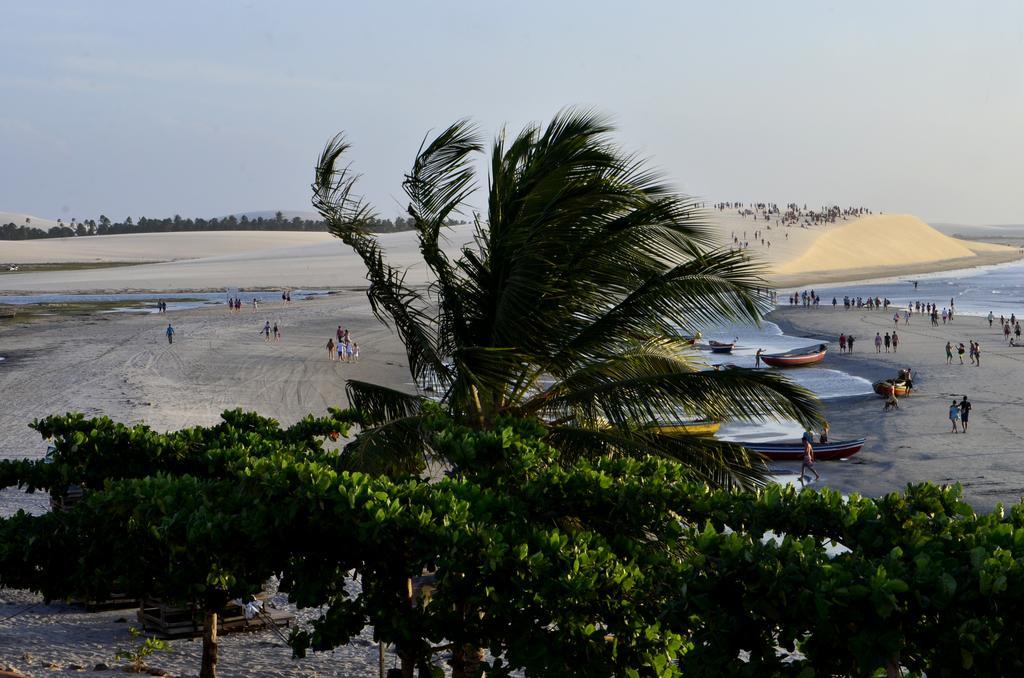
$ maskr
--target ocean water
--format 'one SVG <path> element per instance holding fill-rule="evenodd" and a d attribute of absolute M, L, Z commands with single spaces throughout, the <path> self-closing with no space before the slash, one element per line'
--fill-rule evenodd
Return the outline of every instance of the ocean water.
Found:
<path fill-rule="evenodd" d="M 834 296 L 841 306 L 843 296 L 889 298 L 897 309 L 903 309 L 911 302 L 934 303 L 940 308 L 949 307 L 951 299 L 958 314 L 985 316 L 990 310 L 997 316 L 1024 315 L 1024 261 L 953 271 L 897 277 L 876 281 L 811 285 L 803 289 L 814 289 L 822 298 L 822 304 L 830 305 Z M 819 344 L 817 340 L 784 335 L 776 325 L 767 321 L 759 328 L 740 326 L 710 327 L 704 334 L 704 340 L 731 341 L 735 337 L 738 343 L 732 355 L 708 355 L 711 362 L 731 363 L 745 367 L 754 367 L 754 352 L 761 346 L 768 352 L 786 350 Z M 828 358 L 819 365 L 783 370 L 787 377 L 811 390 L 824 400 L 866 396 L 874 393 L 869 381 L 829 367 Z M 800 437 L 803 429 L 795 422 L 762 421 L 750 423 L 726 423 L 716 435 L 722 439 L 742 441 L 761 441 L 795 439 Z M 786 306 L 788 295 L 798 290 L 779 290 L 780 305 Z"/>
<path fill-rule="evenodd" d="M 1010 263 L 945 272 L 904 276 L 875 282 L 860 282 L 832 284 L 815 287 L 815 291 L 822 297 L 822 304 L 831 304 L 832 297 L 837 297 L 840 305 L 844 295 L 889 298 L 898 308 L 905 308 L 909 302 L 935 303 L 940 308 L 948 308 L 952 299 L 956 313 L 982 316 L 992 311 L 995 316 L 1015 314 L 1019 317 L 1024 313 L 1024 260 Z M 780 291 L 780 302 L 785 303 L 787 296 L 795 290 Z"/>
<path fill-rule="evenodd" d="M 716 354 L 708 351 L 703 355 L 710 364 L 730 364 L 747 368 L 755 367 L 755 353 L 760 347 L 767 353 L 783 352 L 803 348 L 819 346 L 822 342 L 817 339 L 785 335 L 775 323 L 764 321 L 760 327 L 737 325 L 710 327 L 702 332 L 702 342 L 713 340 L 725 342 L 736 340 L 737 344 L 731 354 Z M 797 383 L 815 392 L 823 399 L 828 399 L 863 395 L 872 393 L 872 385 L 868 380 L 828 367 L 826 363 L 800 368 L 788 368 L 784 370 L 785 374 Z"/>
<path fill-rule="evenodd" d="M 0 303 L 15 305 L 26 305 L 50 303 L 127 302 L 142 302 L 151 303 L 153 307 L 129 307 L 108 309 L 108 313 L 126 312 L 145 313 L 156 313 L 156 301 L 166 301 L 168 311 L 185 310 L 210 306 L 225 306 L 229 296 L 242 299 L 243 308 L 250 307 L 254 297 L 261 303 L 272 303 L 281 301 L 281 290 L 273 291 L 247 291 L 235 289 L 223 292 L 169 293 L 142 292 L 138 293 L 88 294 L 58 294 L 0 295 Z M 291 290 L 292 301 L 298 301 L 330 293 L 323 290 Z"/>
<path fill-rule="evenodd" d="M 821 345 L 821 340 L 784 334 L 777 324 L 765 320 L 760 326 L 728 324 L 702 328 L 701 344 L 711 340 L 726 342 L 737 341 L 731 354 L 717 354 L 706 351 L 702 354 L 709 364 L 730 364 L 747 368 L 754 368 L 756 351 L 761 348 L 768 354 Z M 866 396 L 873 393 L 871 381 L 828 366 L 828 357 L 824 363 L 805 367 L 780 369 L 771 367 L 763 368 L 779 371 L 798 384 L 812 391 L 824 400 Z M 720 439 L 743 442 L 790 440 L 799 439 L 803 431 L 800 424 L 792 420 L 779 421 L 767 419 L 753 422 L 726 422 L 715 436 Z"/>

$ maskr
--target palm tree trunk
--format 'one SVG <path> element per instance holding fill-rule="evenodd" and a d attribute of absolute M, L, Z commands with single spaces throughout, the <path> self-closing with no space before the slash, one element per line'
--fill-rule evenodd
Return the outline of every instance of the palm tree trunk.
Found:
<path fill-rule="evenodd" d="M 470 678 L 477 675 L 478 666 L 483 662 L 483 649 L 469 645 L 464 646 L 453 649 L 453 655 L 451 660 L 452 674 L 452 678 Z"/>
<path fill-rule="evenodd" d="M 206 610 L 204 615 L 203 648 L 200 678 L 216 678 L 216 667 L 218 659 L 218 644 L 217 627 L 218 617 L 216 611 Z"/>

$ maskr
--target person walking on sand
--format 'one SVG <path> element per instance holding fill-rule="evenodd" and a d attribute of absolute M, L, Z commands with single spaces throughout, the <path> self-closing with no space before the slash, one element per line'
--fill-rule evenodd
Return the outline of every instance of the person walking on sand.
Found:
<path fill-rule="evenodd" d="M 957 426 L 957 422 L 959 418 L 959 408 L 956 400 L 954 399 L 949 409 L 949 418 L 952 424 L 952 433 L 958 433 Z"/>
<path fill-rule="evenodd" d="M 279 326 L 276 321 L 273 326 L 273 334 L 275 342 L 281 342 L 281 332 Z"/>
<path fill-rule="evenodd" d="M 975 342 L 975 365 L 980 367 L 980 356 L 981 352 L 980 347 L 980 342 Z"/>
<path fill-rule="evenodd" d="M 970 412 L 973 405 L 968 400 L 967 396 L 965 394 L 959 406 L 959 411 L 962 430 L 965 434 L 967 432 Z"/>
<path fill-rule="evenodd" d="M 987 317 L 988 323 L 990 327 L 992 327 L 994 318 L 994 313 L 990 310 Z"/>
<path fill-rule="evenodd" d="M 169 323 L 165 331 L 166 336 L 169 344 L 173 344 L 173 339 L 175 331 L 171 324 Z"/>
<path fill-rule="evenodd" d="M 352 362 L 359 362 L 359 346 L 357 342 L 352 342 Z"/>
<path fill-rule="evenodd" d="M 260 333 L 264 335 L 264 341 L 269 343 L 270 339 L 271 328 L 269 320 L 266 321 L 264 326 Z"/>
<path fill-rule="evenodd" d="M 802 437 L 804 448 L 804 453 L 800 473 L 800 479 L 802 483 L 805 477 L 805 469 L 809 469 L 814 475 L 816 480 L 820 480 L 820 476 L 814 467 L 815 461 L 813 451 L 813 434 L 810 430 L 806 430 Z"/>
<path fill-rule="evenodd" d="M 332 336 L 328 341 L 326 345 L 326 349 L 329 357 L 329 361 L 336 361 L 335 352 L 335 346 L 334 341 Z"/>
<path fill-rule="evenodd" d="M 852 354 L 853 350 L 854 342 L 855 338 L 854 335 L 849 335 L 847 338 L 847 352 Z"/>
<path fill-rule="evenodd" d="M 889 333 L 887 332 L 884 337 L 884 340 L 885 352 L 888 353 L 891 345 L 891 338 Z"/>
<path fill-rule="evenodd" d="M 876 349 L 876 353 L 881 353 L 881 349 L 883 342 L 882 338 L 880 334 L 876 332 L 876 336 L 874 340 L 875 347 Z"/>
<path fill-rule="evenodd" d="M 898 335 L 894 329 L 891 339 L 893 352 L 897 352 L 899 341 Z"/>
<path fill-rule="evenodd" d="M 960 342 L 957 347 L 957 351 L 959 358 L 961 366 L 964 364 L 963 360 L 963 356 L 965 352 L 964 343 Z"/>
<path fill-rule="evenodd" d="M 946 364 L 951 366 L 953 357 L 952 351 L 952 347 L 951 342 L 947 341 L 945 348 L 946 354 Z"/>
<path fill-rule="evenodd" d="M 840 353 L 845 353 L 847 341 L 845 333 L 842 333 L 839 338 Z"/>

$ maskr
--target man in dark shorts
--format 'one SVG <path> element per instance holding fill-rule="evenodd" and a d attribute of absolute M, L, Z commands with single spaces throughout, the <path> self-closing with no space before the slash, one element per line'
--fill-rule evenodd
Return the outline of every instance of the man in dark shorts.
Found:
<path fill-rule="evenodd" d="M 813 440 L 813 434 L 810 430 L 806 430 L 803 435 L 802 440 L 804 447 L 804 453 L 800 473 L 800 480 L 802 483 L 805 477 L 804 470 L 805 468 L 809 469 L 814 475 L 816 480 L 820 480 L 820 476 L 814 467 Z"/>
<path fill-rule="evenodd" d="M 967 433 L 969 416 L 972 406 L 965 394 L 959 406 L 962 431 Z"/>

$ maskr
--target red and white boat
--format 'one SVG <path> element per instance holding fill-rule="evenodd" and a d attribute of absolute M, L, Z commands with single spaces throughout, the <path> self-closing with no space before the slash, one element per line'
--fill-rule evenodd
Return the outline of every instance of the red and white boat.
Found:
<path fill-rule="evenodd" d="M 761 360 L 768 365 L 778 367 L 784 367 L 803 366 L 815 364 L 821 362 L 824 358 L 827 352 L 827 346 L 822 343 L 819 347 L 815 348 L 792 351 L 786 353 L 774 354 L 765 354 L 761 356 Z"/>
<path fill-rule="evenodd" d="M 804 448 L 802 440 L 795 442 L 755 443 L 742 443 L 746 449 L 759 454 L 775 461 L 799 461 L 803 459 Z M 843 459 L 853 455 L 860 451 L 866 440 L 864 437 L 859 439 L 826 443 L 812 443 L 813 452 L 815 460 L 830 460 Z"/>

